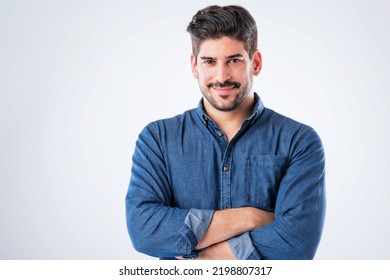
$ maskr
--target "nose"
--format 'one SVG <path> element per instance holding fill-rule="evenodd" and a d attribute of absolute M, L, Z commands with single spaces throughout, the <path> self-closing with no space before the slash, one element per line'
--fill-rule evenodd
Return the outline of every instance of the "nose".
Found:
<path fill-rule="evenodd" d="M 216 68 L 216 80 L 221 83 L 222 83 L 230 79 L 230 71 L 228 65 L 224 64 L 225 63 L 220 63 Z"/>

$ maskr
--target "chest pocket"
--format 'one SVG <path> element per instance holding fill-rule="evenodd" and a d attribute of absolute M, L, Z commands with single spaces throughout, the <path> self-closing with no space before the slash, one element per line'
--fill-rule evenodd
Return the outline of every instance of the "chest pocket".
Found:
<path fill-rule="evenodd" d="M 276 155 L 262 155 L 260 156 L 250 156 L 246 157 L 245 184 L 244 182 L 245 194 L 245 199 L 249 204 L 258 206 L 266 210 L 274 211 L 275 207 L 276 199 L 280 183 L 284 175 L 287 166 L 288 158 L 284 156 Z"/>

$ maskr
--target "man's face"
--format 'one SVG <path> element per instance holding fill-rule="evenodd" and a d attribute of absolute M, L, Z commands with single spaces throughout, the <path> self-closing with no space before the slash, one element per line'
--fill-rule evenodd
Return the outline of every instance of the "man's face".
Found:
<path fill-rule="evenodd" d="M 223 37 L 220 39 L 208 39 L 201 43 L 197 59 L 192 54 L 191 59 L 192 71 L 195 78 L 198 79 L 199 86 L 206 100 L 216 109 L 220 111 L 233 111 L 242 103 L 251 91 L 253 80 L 253 75 L 258 75 L 261 69 L 261 54 L 257 51 L 251 59 L 244 47 L 244 43 L 228 37 Z"/>

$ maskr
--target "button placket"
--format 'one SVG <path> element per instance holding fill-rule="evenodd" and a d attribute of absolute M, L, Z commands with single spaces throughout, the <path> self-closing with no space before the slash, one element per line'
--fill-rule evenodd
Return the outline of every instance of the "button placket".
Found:
<path fill-rule="evenodd" d="M 232 153 L 233 147 L 229 144 L 226 150 L 222 164 L 221 189 L 221 208 L 224 209 L 231 208 L 231 175 Z"/>

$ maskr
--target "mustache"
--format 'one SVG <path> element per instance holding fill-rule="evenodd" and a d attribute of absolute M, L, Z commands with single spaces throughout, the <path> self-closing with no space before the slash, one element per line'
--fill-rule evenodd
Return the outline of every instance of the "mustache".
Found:
<path fill-rule="evenodd" d="M 209 88 L 213 87 L 217 88 L 232 87 L 232 86 L 236 88 L 238 88 L 242 85 L 240 83 L 227 80 L 226 81 L 222 83 L 218 82 L 212 83 L 207 84 L 208 89 Z"/>

